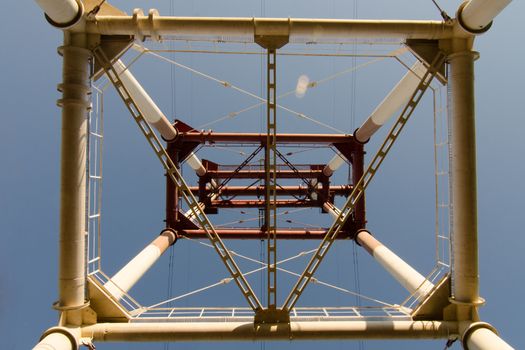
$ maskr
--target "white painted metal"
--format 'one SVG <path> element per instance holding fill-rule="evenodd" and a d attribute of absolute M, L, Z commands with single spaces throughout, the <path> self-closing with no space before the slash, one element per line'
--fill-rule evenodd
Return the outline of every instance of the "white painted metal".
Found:
<path fill-rule="evenodd" d="M 119 299 L 135 285 L 135 284 L 155 263 L 158 259 L 167 249 L 171 245 L 175 242 L 175 233 L 171 231 L 166 230 L 154 240 L 135 257 L 113 276 L 104 286 L 109 293 L 117 299 Z"/>
<path fill-rule="evenodd" d="M 62 93 L 62 98 L 57 102 L 62 108 L 61 178 L 59 258 L 59 296 L 58 307 L 72 309 L 81 307 L 85 302 L 85 271 L 86 197 L 86 171 L 87 110 L 90 104 L 88 94 L 90 87 L 90 78 L 89 61 L 91 57 L 91 52 L 84 48 L 85 42 L 85 36 L 74 36 L 60 50 L 63 56 L 63 83 L 58 86 Z"/>
<path fill-rule="evenodd" d="M 452 278 L 452 295 L 458 303 L 475 304 L 479 302 L 478 249 L 477 224 L 476 151 L 475 135 L 474 74 L 474 63 L 477 53 L 470 51 L 464 51 L 449 56 L 448 60 L 450 68 L 449 78 L 450 94 L 449 104 L 451 112 L 450 124 L 451 146 L 450 170 L 451 174 L 452 230 L 452 253 L 453 257 Z"/>
<path fill-rule="evenodd" d="M 119 75 L 122 82 L 125 86 L 131 96 L 135 101 L 145 118 L 162 136 L 165 140 L 169 141 L 174 140 L 177 136 L 177 131 L 164 114 L 151 98 L 132 74 L 120 60 L 119 60 L 114 63 L 115 69 Z"/>
<path fill-rule="evenodd" d="M 480 327 L 475 330 L 471 332 L 466 340 L 466 350 L 514 350 L 514 348 L 507 343 L 502 339 L 495 333 L 487 327 Z"/>
<path fill-rule="evenodd" d="M 205 175 L 206 171 L 206 170 L 203 165 L 199 158 L 196 156 L 194 152 L 191 152 L 189 156 L 186 159 L 186 161 L 191 168 L 197 173 L 197 175 L 201 176 Z"/>
<path fill-rule="evenodd" d="M 324 168 L 322 173 L 326 176 L 330 177 L 338 168 L 342 166 L 345 162 L 344 158 L 342 157 L 338 154 L 336 154 L 327 164 Z"/>
<path fill-rule="evenodd" d="M 108 35 L 126 35 L 151 36 L 174 35 L 180 38 L 188 38 L 204 40 L 243 41 L 253 42 L 255 35 L 262 32 L 289 35 L 289 42 L 298 43 L 322 43 L 347 42 L 358 38 L 439 39 L 452 38 L 454 34 L 453 24 L 438 21 L 392 20 L 352 20 L 318 19 L 277 18 L 229 17 L 182 17 L 148 16 L 138 14 L 134 16 L 96 16 L 96 20 L 85 23 L 87 32 Z"/>
<path fill-rule="evenodd" d="M 217 341 L 240 340 L 276 340 L 339 339 L 405 339 L 410 338 L 445 339 L 458 333 L 458 324 L 454 322 L 428 321 L 347 321 L 293 322 L 278 324 L 261 324 L 254 328 L 254 322 L 203 322 L 181 323 L 177 322 L 155 323 L 102 323 L 83 327 L 81 336 L 92 337 L 94 341 Z"/>
<path fill-rule="evenodd" d="M 512 0 L 470 0 L 465 6 L 461 8 L 460 17 L 461 15 L 462 24 L 470 31 L 481 31 L 487 27 L 492 21 Z"/>
<path fill-rule="evenodd" d="M 434 286 L 434 285 L 408 264 L 366 231 L 360 231 L 356 238 L 358 243 L 366 249 L 369 254 L 373 256 L 376 261 L 380 264 L 406 289 L 412 294 L 415 294 L 418 298 L 427 295 Z"/>
<path fill-rule="evenodd" d="M 412 67 L 376 108 L 356 132 L 354 136 L 358 142 L 367 142 L 373 134 L 393 116 L 400 108 L 404 106 L 413 94 L 426 71 L 425 66 L 418 60 Z"/>
<path fill-rule="evenodd" d="M 82 9 L 77 1 L 73 0 L 35 0 L 40 7 L 52 21 L 60 25 L 63 24 L 73 24 L 72 22 L 79 17 L 79 13 Z"/>

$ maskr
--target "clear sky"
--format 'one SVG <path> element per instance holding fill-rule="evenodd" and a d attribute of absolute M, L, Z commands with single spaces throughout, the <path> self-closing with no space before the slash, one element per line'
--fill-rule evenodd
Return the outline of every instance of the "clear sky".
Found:
<path fill-rule="evenodd" d="M 46 22 L 38 6 L 31 1 L 9 1 L 4 4 L 4 15 L 0 26 L 4 35 L 0 71 L 2 126 L 0 130 L 0 240 L 0 327 L 4 349 L 26 349 L 34 345 L 43 331 L 56 324 L 58 315 L 50 306 L 57 298 L 60 114 L 55 100 L 60 97 L 55 85 L 61 81 L 61 60 L 55 51 L 62 41 L 61 33 Z M 523 215 L 525 188 L 522 178 L 525 168 L 523 160 L 525 121 L 522 107 L 524 71 L 522 65 L 524 54 L 521 22 L 525 7 L 522 1 L 514 1 L 496 20 L 490 31 L 476 39 L 475 49 L 482 54 L 476 64 L 479 253 L 480 261 L 480 293 L 488 301 L 480 311 L 482 319 L 494 325 L 506 340 L 517 349 L 525 347 L 519 315 L 525 313 L 525 306 L 521 301 L 525 288 L 521 267 L 525 261 L 520 250 L 524 243 Z M 164 212 L 164 179 L 161 168 L 110 87 L 106 97 L 104 175 L 103 268 L 109 274 L 113 273 L 161 231 Z M 428 95 L 367 193 L 369 227 L 379 239 L 424 274 L 429 273 L 434 263 L 434 181 L 431 100 Z M 439 14 L 431 1 L 347 1 L 216 1 L 121 1 L 110 2 L 130 14 L 135 7 L 159 9 L 160 13 L 184 16 L 245 16 L 351 18 L 355 16 L 354 2 L 359 18 L 400 19 L 440 19 Z M 176 117 L 197 126 L 258 102 L 146 56 L 136 65 L 136 75 L 170 118 Z M 401 67 L 385 61 L 358 71 L 355 80 L 357 91 L 353 99 L 351 93 L 352 75 L 348 74 L 309 91 L 301 101 L 293 96 L 282 100 L 284 104 L 346 132 L 351 133 L 403 74 Z M 180 62 L 263 96 L 261 57 L 176 54 L 170 56 Z M 224 278 L 226 272 L 211 252 L 191 242 L 182 241 L 173 248 L 176 267 L 172 294 L 177 295 Z M 279 56 L 279 87 L 281 92 L 292 90 L 299 74 L 308 74 L 311 79 L 319 80 L 353 66 L 351 58 L 299 59 Z M 357 254 L 361 292 L 394 303 L 401 303 L 407 294 L 360 249 Z M 318 276 L 326 281 L 350 289 L 355 289 L 352 242 L 340 242 Z M 131 294 L 146 305 L 166 298 L 169 257 L 167 253 Z M 358 342 L 302 343 L 214 343 L 213 348 L 312 348 L 322 346 L 338 349 L 359 348 Z M 243 304 L 231 284 L 185 301 L 179 306 Z M 209 127 L 222 131 L 262 131 L 261 110 L 255 109 L 244 117 Z M 329 304 L 354 304 L 354 297 L 311 285 L 304 296 L 304 306 L 323 298 Z M 444 341 L 371 342 L 363 343 L 365 349 L 443 349 Z M 331 132 L 282 112 L 281 131 Z M 98 344 L 97 349 L 163 349 L 165 344 Z M 236 251 L 258 258 L 261 246 L 244 243 L 230 243 Z M 308 243 L 299 247 L 282 243 L 281 258 L 314 246 Z M 210 343 L 170 344 L 171 349 L 208 348 Z M 461 1 L 438 1 L 451 16 Z M 202 156 L 229 159 L 224 153 L 212 150 Z M 380 139 L 367 145 L 368 160 L 377 148 Z M 310 160 L 306 152 L 297 156 L 297 161 Z M 301 263 L 287 266 L 297 272 L 301 271 Z M 283 286 L 292 283 L 294 279 L 283 277 Z M 259 277 L 250 280 L 260 290 Z M 326 215 L 315 219 L 326 225 Z M 255 265 L 241 263 L 244 271 Z M 232 153 L 231 162 L 243 159 Z M 229 217 L 225 216 L 216 223 L 226 222 Z"/>

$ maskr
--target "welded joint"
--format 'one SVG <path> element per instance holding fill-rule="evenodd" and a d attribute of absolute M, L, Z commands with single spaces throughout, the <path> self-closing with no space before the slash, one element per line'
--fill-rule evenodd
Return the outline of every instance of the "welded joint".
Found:
<path fill-rule="evenodd" d="M 284 23 L 280 21 L 279 22 L 268 19 L 259 20 L 254 17 L 252 20 L 253 21 L 254 35 L 254 42 L 266 49 L 271 50 L 278 49 L 286 45 L 289 41 L 292 23 L 290 18 Z"/>

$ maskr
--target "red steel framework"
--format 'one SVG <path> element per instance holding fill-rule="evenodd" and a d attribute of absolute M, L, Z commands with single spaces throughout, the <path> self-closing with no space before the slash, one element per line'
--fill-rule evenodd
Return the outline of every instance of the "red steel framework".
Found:
<path fill-rule="evenodd" d="M 326 164 L 292 164 L 283 157 L 281 163 L 277 164 L 276 175 L 277 179 L 297 180 L 297 185 L 278 186 L 276 190 L 277 198 L 274 204 L 280 208 L 318 207 L 325 213 L 323 206 L 326 202 L 333 203 L 335 196 L 348 196 L 363 174 L 364 164 L 364 146 L 354 139 L 353 135 L 343 134 L 276 134 L 277 145 L 323 145 L 334 148 L 351 163 L 351 171 L 349 183 L 336 185 L 331 184 L 331 178 L 322 172 Z M 265 185 L 255 184 L 248 186 L 236 186 L 229 183 L 239 179 L 265 180 L 264 168 L 243 163 L 236 165 L 224 165 L 203 159 L 202 163 L 206 171 L 203 175 L 198 175 L 198 185 L 189 188 L 204 206 L 205 214 L 217 214 L 221 208 L 264 208 Z M 202 145 L 219 144 L 224 147 L 241 145 L 258 147 L 253 154 L 264 151 L 266 142 L 266 133 L 222 133 L 210 131 L 197 131 L 181 121 L 174 121 L 179 134 L 177 139 L 168 143 L 167 151 L 177 167 L 193 152 Z M 179 234 L 192 238 L 206 238 L 206 232 L 185 216 L 180 207 L 180 196 L 176 187 L 171 179 L 167 177 L 166 188 L 166 227 L 173 229 Z M 358 230 L 366 228 L 365 201 L 364 196 L 358 203 L 352 216 L 338 235 L 338 239 L 352 239 Z M 233 227 L 216 230 L 222 239 L 267 239 L 264 227 L 256 228 Z M 277 237 L 281 239 L 322 239 L 328 229 L 294 228 L 277 228 Z M 234 199 L 225 197 L 243 197 L 243 199 Z M 292 196 L 302 198 L 290 198 Z"/>

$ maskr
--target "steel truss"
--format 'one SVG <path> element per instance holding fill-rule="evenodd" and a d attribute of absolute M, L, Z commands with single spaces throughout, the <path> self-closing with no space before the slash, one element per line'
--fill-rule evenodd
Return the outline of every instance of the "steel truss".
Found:
<path fill-rule="evenodd" d="M 85 133 L 81 127 L 63 128 L 63 179 L 68 185 L 61 199 L 64 212 L 62 218 L 70 229 L 61 231 L 61 277 L 59 309 L 61 313 L 60 325 L 47 331 L 35 349 L 57 348 L 73 349 L 82 344 L 91 346 L 93 341 L 149 341 L 275 339 L 311 339 L 462 338 L 465 347 L 475 349 L 494 348 L 511 349 L 497 334 L 493 327 L 478 320 L 477 308 L 482 301 L 478 292 L 474 129 L 473 66 L 475 55 L 471 49 L 474 35 L 488 29 L 491 21 L 504 6 L 481 6 L 482 1 L 473 0 L 461 5 L 457 20 L 437 21 L 358 21 L 239 18 L 235 19 L 161 17 L 153 9 L 147 17 L 139 10 L 128 16 L 106 3 L 96 5 L 89 1 L 64 0 L 61 4 L 67 11 L 56 11 L 53 3 L 41 2 L 51 24 L 66 30 L 64 54 L 63 114 L 67 124 L 70 116 L 77 127 L 88 108 L 87 68 L 93 52 L 96 69 L 105 72 L 164 168 L 168 177 L 166 215 L 167 229 L 143 251 L 144 256 L 161 255 L 177 238 L 177 233 L 195 237 L 206 236 L 240 290 L 253 314 L 248 322 L 232 318 L 224 322 L 205 321 L 189 324 L 178 322 L 135 322 L 134 316 L 148 310 L 127 311 L 118 297 L 93 275 L 88 278 L 78 262 L 86 262 L 83 245 L 86 195 L 83 187 L 73 188 L 66 175 L 71 171 L 80 184 L 86 173 L 85 164 Z M 424 282 L 412 284 L 413 294 L 425 287 L 424 300 L 415 310 L 405 310 L 399 306 L 393 307 L 401 314 L 401 319 L 374 320 L 360 315 L 353 320 L 339 319 L 327 311 L 308 320 L 298 318 L 296 303 L 336 239 L 343 237 L 355 239 L 376 259 L 380 254 L 385 267 L 404 278 L 403 271 L 396 270 L 396 264 L 405 263 L 365 231 L 357 230 L 365 225 L 364 196 L 365 190 L 396 140 L 433 78 L 444 71 L 445 59 L 451 68 L 452 121 L 451 130 L 453 142 L 451 168 L 452 177 L 454 265 L 450 277 L 431 285 L 415 271 L 409 271 L 413 280 Z M 349 39 L 395 37 L 402 37 L 421 60 L 427 64 L 427 69 L 400 115 L 367 169 L 363 171 L 363 147 L 348 135 L 286 135 L 277 133 L 276 104 L 276 51 L 291 40 L 295 42 L 326 42 L 338 38 L 343 42 Z M 267 78 L 267 134 L 234 135 L 196 132 L 182 123 L 175 124 L 177 136 L 165 149 L 115 68 L 115 61 L 134 39 L 159 39 L 163 36 L 224 40 L 224 36 L 256 42 L 268 50 Z M 231 172 L 210 161 L 204 162 L 198 188 L 188 186 L 180 172 L 180 163 L 199 145 L 207 142 L 254 142 L 265 151 L 264 171 L 250 170 L 249 159 Z M 338 188 L 332 187 L 322 164 L 311 164 L 304 169 L 287 161 L 277 149 L 278 142 L 303 143 L 308 141 L 331 144 L 352 163 L 353 182 Z M 280 236 L 288 238 L 322 237 L 321 243 L 281 307 L 277 303 L 277 240 Z M 262 305 L 219 234 L 227 238 L 267 238 L 268 301 L 266 307 Z M 276 224 L 277 206 L 317 206 L 335 216 L 330 228 L 313 233 L 306 230 L 279 231 Z M 228 206 L 265 206 L 264 224 L 258 230 L 222 231 L 215 229 L 207 215 Z M 264 200 L 256 203 L 216 200 L 219 195 L 227 193 L 248 196 L 264 190 Z M 238 177 L 264 179 L 264 187 L 241 189 L 226 184 Z M 288 191 L 308 195 L 305 201 L 286 202 L 277 198 Z M 289 188 L 279 187 L 276 180 L 282 177 L 300 180 L 302 184 Z M 336 193 L 345 195 L 349 192 L 346 203 L 340 210 L 334 207 L 331 199 Z M 189 206 L 189 213 L 180 212 L 180 198 Z M 90 289 L 91 307 L 84 287 L 86 279 Z M 160 125 L 172 131 L 173 126 Z"/>

